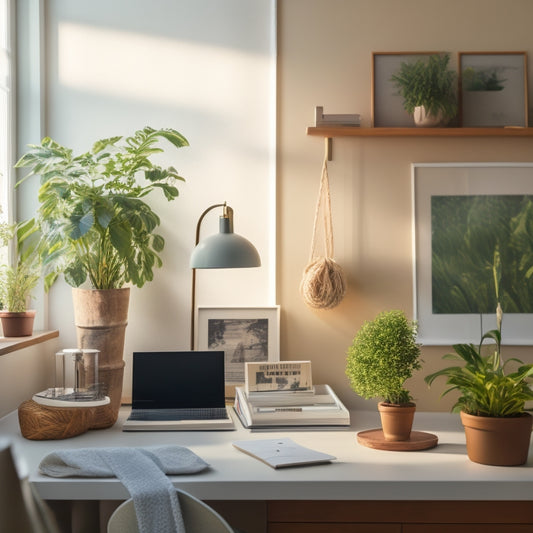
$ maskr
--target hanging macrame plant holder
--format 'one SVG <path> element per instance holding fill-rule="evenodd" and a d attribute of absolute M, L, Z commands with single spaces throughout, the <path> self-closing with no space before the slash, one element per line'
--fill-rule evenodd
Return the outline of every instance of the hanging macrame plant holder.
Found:
<path fill-rule="evenodd" d="M 347 286 L 346 278 L 342 269 L 334 259 L 334 249 L 332 225 L 331 203 L 327 162 L 327 149 L 323 165 L 314 221 L 310 259 L 304 271 L 300 286 L 300 291 L 305 303 L 310 307 L 316 309 L 330 309 L 335 307 L 341 302 L 345 295 Z M 317 255 L 319 223 L 324 225 L 324 234 L 325 256 Z"/>

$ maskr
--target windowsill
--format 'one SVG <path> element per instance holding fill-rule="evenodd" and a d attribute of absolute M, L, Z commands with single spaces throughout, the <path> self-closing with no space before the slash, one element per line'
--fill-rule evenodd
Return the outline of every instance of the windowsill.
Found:
<path fill-rule="evenodd" d="M 34 345 L 39 344 L 51 339 L 59 336 L 59 330 L 53 330 L 51 331 L 36 331 L 33 335 L 24 337 L 0 337 L 0 356 Z"/>

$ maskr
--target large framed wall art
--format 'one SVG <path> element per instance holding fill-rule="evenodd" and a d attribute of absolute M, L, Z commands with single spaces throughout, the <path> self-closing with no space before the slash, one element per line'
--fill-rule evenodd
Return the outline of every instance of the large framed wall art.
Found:
<path fill-rule="evenodd" d="M 479 343 L 482 332 L 496 328 L 496 306 L 499 301 L 503 311 L 502 339 L 504 344 L 533 345 L 533 163 L 446 163 L 416 164 L 412 166 L 413 195 L 414 307 L 419 326 L 419 342 L 428 345 L 448 345 L 467 342 Z"/>

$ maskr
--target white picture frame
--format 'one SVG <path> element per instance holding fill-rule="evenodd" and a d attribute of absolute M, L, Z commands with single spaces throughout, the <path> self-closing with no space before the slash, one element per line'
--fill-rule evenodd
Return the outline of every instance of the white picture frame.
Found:
<path fill-rule="evenodd" d="M 225 354 L 225 378 L 227 387 L 243 385 L 245 381 L 245 362 L 250 361 L 262 361 L 275 362 L 280 360 L 280 345 L 279 332 L 280 310 L 279 306 L 255 307 L 217 307 L 198 307 L 197 345 L 199 350 L 223 350 Z"/>
<path fill-rule="evenodd" d="M 431 205 L 432 197 L 447 196 L 481 196 L 485 195 L 499 197 L 514 195 L 526 197 L 533 194 L 533 163 L 413 163 L 411 167 L 412 172 L 413 214 L 413 257 L 414 317 L 418 322 L 418 341 L 425 345 L 451 345 L 457 343 L 480 343 L 481 333 L 496 327 L 496 311 L 488 313 L 436 313 L 432 292 L 432 241 L 433 235 Z M 507 313 L 504 307 L 502 334 L 502 344 L 515 345 L 533 345 L 533 313 Z"/>

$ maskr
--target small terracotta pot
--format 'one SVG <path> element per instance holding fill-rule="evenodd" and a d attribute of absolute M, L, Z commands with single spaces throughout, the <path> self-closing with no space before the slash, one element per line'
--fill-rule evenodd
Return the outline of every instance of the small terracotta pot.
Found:
<path fill-rule="evenodd" d="M 410 403 L 402 405 L 392 404 L 384 402 L 379 402 L 378 409 L 380 414 L 383 433 L 386 441 L 405 441 L 409 440 L 413 423 L 416 406 L 414 403 Z"/>
<path fill-rule="evenodd" d="M 4 337 L 16 337 L 31 336 L 33 332 L 33 328 L 36 311 L 34 310 L 28 310 L 23 312 L 18 312 L 0 311 L 0 318 L 2 325 L 3 333 Z"/>
<path fill-rule="evenodd" d="M 527 463 L 533 421 L 533 417 L 528 413 L 515 417 L 489 417 L 472 415 L 460 412 L 461 420 L 465 429 L 466 443 L 468 456 L 471 461 L 482 464 L 500 466 L 513 466 Z"/>

